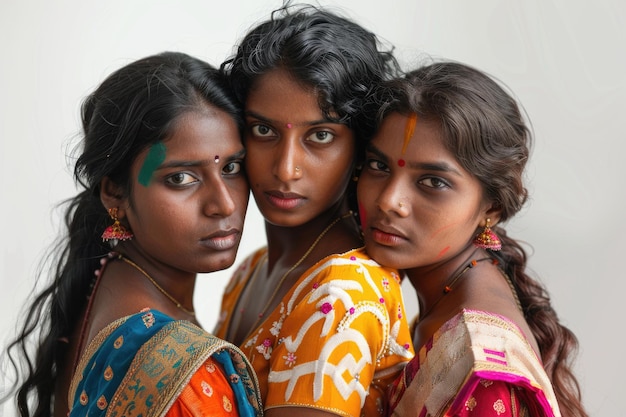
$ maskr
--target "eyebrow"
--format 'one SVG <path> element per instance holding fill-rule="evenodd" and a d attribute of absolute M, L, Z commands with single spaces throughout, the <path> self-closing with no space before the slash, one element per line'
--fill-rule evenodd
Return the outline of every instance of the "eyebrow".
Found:
<path fill-rule="evenodd" d="M 207 165 L 214 163 L 214 159 L 212 158 L 208 160 L 172 160 L 159 166 L 157 169 L 163 169 L 177 167 L 193 167 Z M 243 149 L 238 152 L 229 156 L 224 160 L 229 161 L 239 159 L 243 159 L 246 154 L 246 149 Z"/>
<path fill-rule="evenodd" d="M 251 111 L 246 111 L 245 114 L 246 116 L 255 118 L 267 123 L 275 125 L 279 125 L 289 123 L 287 122 L 282 122 L 274 119 L 268 118 L 258 113 Z M 314 120 L 303 123 L 291 123 L 295 126 L 312 126 L 322 124 L 336 124 L 343 125 L 342 123 L 325 118 L 322 119 Z"/>
<path fill-rule="evenodd" d="M 446 163 L 442 162 L 425 162 L 419 163 L 407 161 L 407 166 L 412 169 L 420 169 L 424 170 L 451 173 L 458 176 L 462 176 L 462 174 L 455 168 Z M 367 152 L 373 153 L 387 165 L 390 165 L 390 158 L 373 144 L 369 144 L 367 147 Z"/>

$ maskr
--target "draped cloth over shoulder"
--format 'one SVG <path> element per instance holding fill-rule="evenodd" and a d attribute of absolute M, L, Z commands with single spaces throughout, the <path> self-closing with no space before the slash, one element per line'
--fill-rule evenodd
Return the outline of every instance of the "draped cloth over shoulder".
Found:
<path fill-rule="evenodd" d="M 206 332 L 190 322 L 175 320 L 155 310 L 149 310 L 117 320 L 106 327 L 92 340 L 83 354 L 73 377 L 69 393 L 70 417 L 83 416 L 99 416 L 116 417 L 129 415 L 147 417 L 154 416 L 181 415 L 174 410 L 185 410 L 184 415 L 198 415 L 204 411 L 202 401 L 192 400 L 180 407 L 172 407 L 181 397 L 190 398 L 190 381 L 195 380 L 194 375 L 202 375 L 198 379 L 200 395 L 220 405 L 218 413 L 212 408 L 211 415 L 261 416 L 262 412 L 256 376 L 245 357 L 237 347 Z M 231 397 L 236 404 L 229 404 Z"/>
<path fill-rule="evenodd" d="M 407 366 L 391 388 L 390 403 L 394 416 L 514 416 L 561 416 L 550 380 L 544 370 L 540 360 L 518 327 L 505 317 L 480 311 L 464 310 L 441 327 Z"/>

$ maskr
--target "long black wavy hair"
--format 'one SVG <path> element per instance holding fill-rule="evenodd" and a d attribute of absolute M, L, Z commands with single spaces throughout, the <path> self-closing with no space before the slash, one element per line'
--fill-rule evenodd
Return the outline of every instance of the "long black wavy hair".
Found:
<path fill-rule="evenodd" d="M 503 85 L 483 72 L 467 65 L 455 62 L 436 62 L 407 73 L 403 78 L 391 82 L 379 90 L 379 122 L 392 111 L 404 114 L 416 113 L 420 119 L 434 121 L 440 127 L 445 146 L 465 169 L 480 181 L 486 198 L 501 209 L 500 222 L 504 222 L 519 212 L 527 200 L 528 192 L 524 184 L 524 170 L 529 157 L 532 141 L 532 133 L 519 104 Z M 527 254 L 520 243 L 507 235 L 506 230 L 499 224 L 492 228 L 502 240 L 502 251 L 489 251 L 498 261 L 512 281 L 526 319 L 538 343 L 544 367 L 552 383 L 563 416 L 587 416 L 582 404 L 580 388 L 572 370 L 571 363 L 578 348 L 577 338 L 569 329 L 561 324 L 545 287 L 527 273 Z"/>
<path fill-rule="evenodd" d="M 288 0 L 282 7 L 272 12 L 270 19 L 255 26 L 247 33 L 237 47 L 234 55 L 221 64 L 221 68 L 230 78 L 234 91 L 243 106 L 253 84 L 262 75 L 278 67 L 285 70 L 297 81 L 308 87 L 312 87 L 318 96 L 318 103 L 323 115 L 329 120 L 347 125 L 355 132 L 356 144 L 356 164 L 361 163 L 364 153 L 366 140 L 376 128 L 375 117 L 378 110 L 370 97 L 381 82 L 395 78 L 400 72 L 400 67 L 394 55 L 392 46 L 387 48 L 375 34 L 350 19 L 330 10 L 308 4 L 292 4 Z M 348 192 L 348 200 L 353 210 L 357 214 L 355 183 L 351 183 Z"/>
<path fill-rule="evenodd" d="M 130 189 L 130 167 L 140 152 L 169 136 L 178 117 L 183 113 L 211 105 L 232 116 L 243 134 L 243 118 L 241 110 L 224 76 L 219 70 L 200 60 L 182 53 L 166 52 L 135 61 L 112 73 L 82 104 L 82 133 L 79 154 L 74 167 L 74 180 L 81 191 L 73 198 L 65 202 L 67 206 L 64 219 L 67 231 L 59 240 L 49 258 L 53 266 L 51 283 L 35 296 L 26 313 L 21 331 L 8 347 L 9 359 L 17 374 L 24 369 L 24 373 L 15 390 L 17 407 L 22 417 L 38 416 L 47 417 L 53 413 L 55 384 L 60 367 L 67 363 L 68 340 L 85 308 L 92 289 L 94 273 L 100 266 L 99 260 L 112 249 L 102 242 L 101 234 L 111 221 L 100 199 L 100 183 L 107 176 L 128 193 Z"/>

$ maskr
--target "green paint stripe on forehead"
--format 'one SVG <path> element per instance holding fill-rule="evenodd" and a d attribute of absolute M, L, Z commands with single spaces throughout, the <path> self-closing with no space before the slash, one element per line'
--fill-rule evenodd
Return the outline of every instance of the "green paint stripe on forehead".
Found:
<path fill-rule="evenodd" d="M 138 178 L 139 183 L 147 187 L 151 180 L 153 174 L 156 169 L 162 164 L 165 159 L 166 155 L 166 147 L 162 142 L 158 142 L 151 146 L 146 157 L 142 166 L 139 173 Z"/>

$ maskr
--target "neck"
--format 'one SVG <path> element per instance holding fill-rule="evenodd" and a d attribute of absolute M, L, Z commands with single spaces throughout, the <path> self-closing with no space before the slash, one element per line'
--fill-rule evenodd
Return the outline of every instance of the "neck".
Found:
<path fill-rule="evenodd" d="M 341 253 L 363 245 L 357 226 L 349 209 L 339 211 L 335 210 L 327 212 L 304 224 L 291 227 L 276 226 L 266 222 L 266 231 L 268 246 L 268 270 L 272 271 L 276 265 L 290 266 L 300 258 L 327 227 L 335 223 L 324 235 L 307 258 L 307 264 L 313 260 L 317 261 L 323 257 L 335 253 Z"/>
<path fill-rule="evenodd" d="M 488 257 L 485 252 L 472 246 L 466 248 L 455 256 L 442 262 L 422 266 L 406 270 L 405 272 L 416 292 L 419 304 L 421 318 L 423 318 L 423 312 L 430 312 L 433 307 L 441 298 L 444 293 L 444 289 L 457 274 L 462 272 L 472 260 L 476 260 Z M 462 280 L 467 278 L 471 271 L 466 271 L 453 285 L 458 286 Z"/>
<path fill-rule="evenodd" d="M 119 244 L 114 250 L 131 263 L 125 262 L 130 266 L 139 274 L 147 287 L 151 288 L 155 294 L 160 293 L 164 298 L 164 305 L 177 308 L 180 311 L 188 315 L 193 316 L 193 300 L 195 285 L 196 274 L 177 269 L 152 260 L 134 246 L 129 244 L 123 245 Z M 175 305 L 180 304 L 181 308 Z"/>

